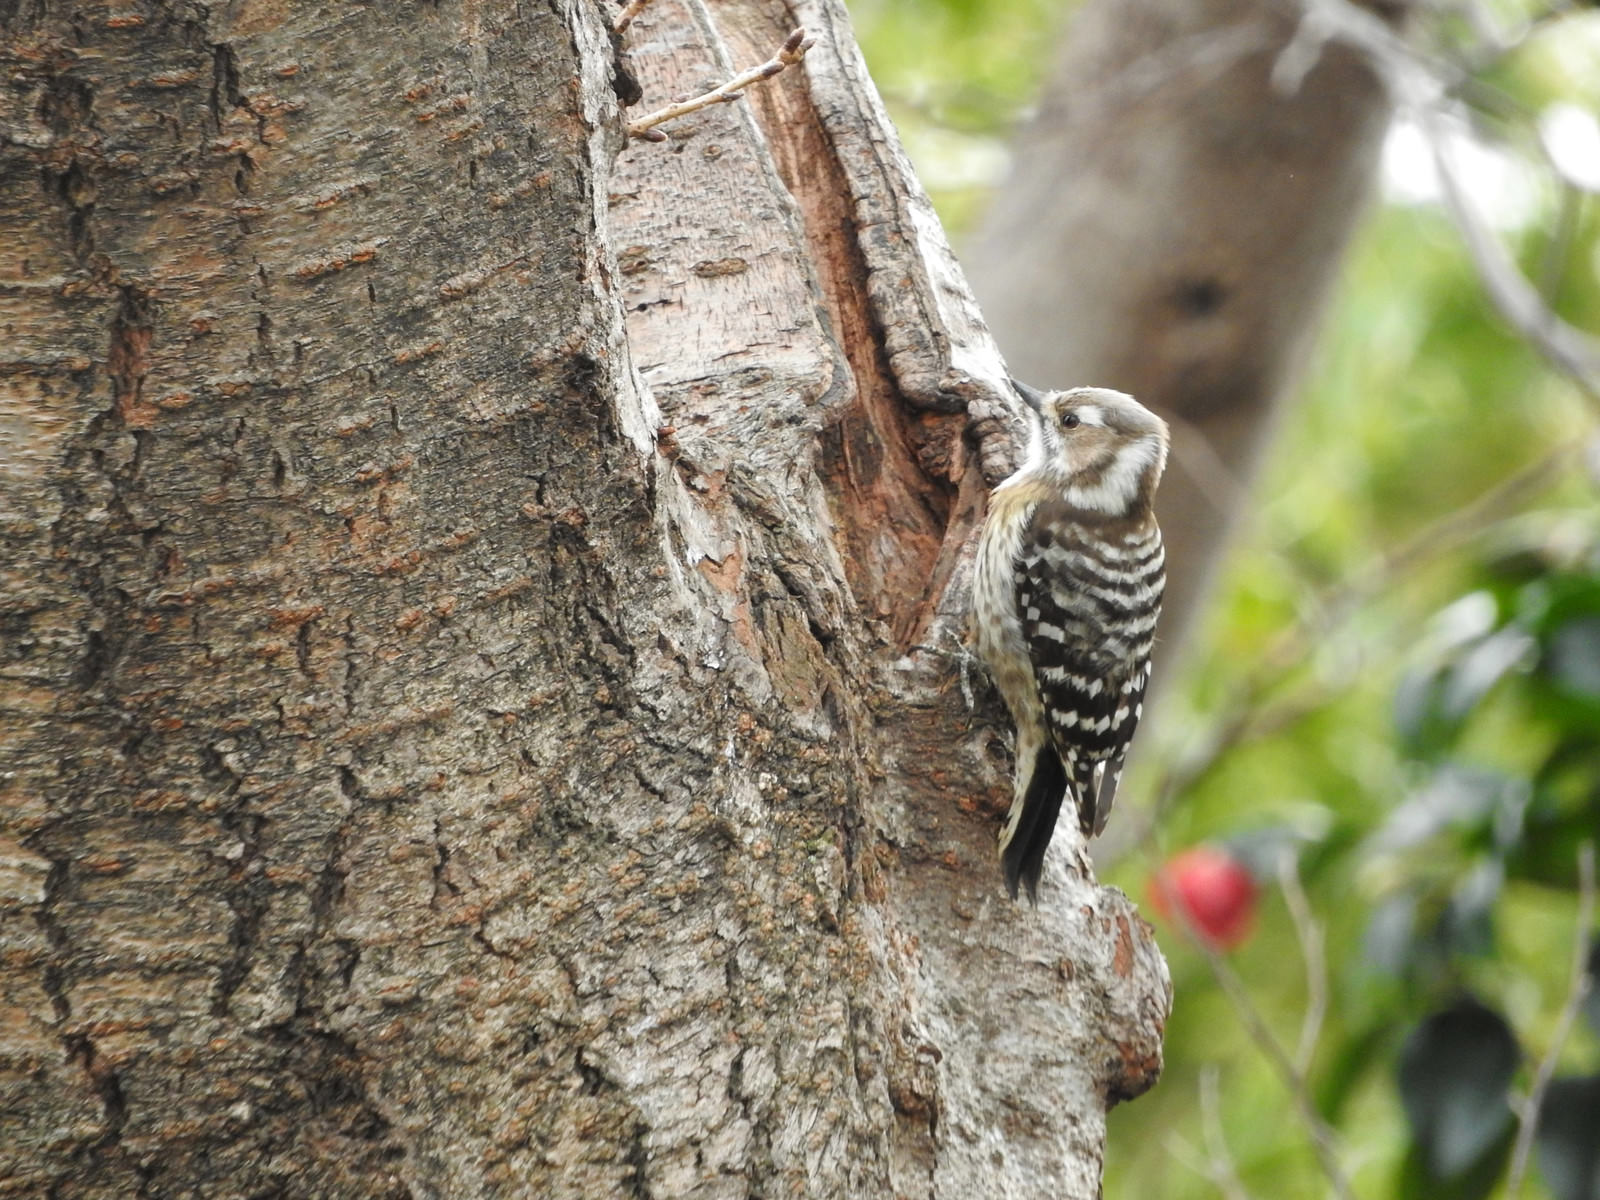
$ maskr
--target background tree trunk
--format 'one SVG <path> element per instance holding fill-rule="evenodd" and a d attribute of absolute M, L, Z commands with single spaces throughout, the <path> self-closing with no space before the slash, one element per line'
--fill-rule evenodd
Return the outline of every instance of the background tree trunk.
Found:
<path fill-rule="evenodd" d="M 966 259 L 976 293 L 1013 370 L 1036 385 L 1096 384 L 1129 391 L 1164 414 L 1174 425 L 1173 463 L 1156 502 L 1168 549 L 1168 592 L 1162 621 L 1166 658 L 1191 620 L 1207 574 L 1243 501 L 1276 405 L 1289 391 L 1373 179 L 1390 105 L 1380 83 L 1357 51 L 1337 42 L 1321 43 L 1298 5 L 1277 0 L 1090 0 L 1074 17 L 1051 85 L 1017 145 L 1014 176 L 1000 191 Z M 1380 0 L 1366 5 L 1394 22 L 1403 15 L 1403 0 Z"/>
<path fill-rule="evenodd" d="M 1095 885 L 1076 834 L 1064 828 L 1037 912 L 1005 901 L 992 846 L 1009 776 L 994 699 L 969 715 L 944 652 L 965 619 L 963 572 L 985 488 L 1008 464 L 1012 412 L 995 352 L 882 114 L 836 5 L 658 0 L 625 38 L 651 107 L 767 55 L 796 22 L 820 36 L 809 58 L 743 106 L 717 107 L 671 127 L 672 143 L 622 148 L 609 14 L 580 1 L 283 10 L 259 4 L 8 11 L 0 156 L 5 582 L 0 1173 L 15 1194 L 381 1196 L 1096 1195 L 1106 1107 L 1153 1081 L 1169 996 L 1164 964 L 1125 897 Z"/>

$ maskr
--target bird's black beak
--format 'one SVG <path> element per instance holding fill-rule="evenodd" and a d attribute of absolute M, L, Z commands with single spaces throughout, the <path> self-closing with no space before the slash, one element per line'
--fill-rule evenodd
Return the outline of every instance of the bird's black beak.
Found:
<path fill-rule="evenodd" d="M 1047 399 L 1048 394 L 1023 383 L 1011 377 L 1009 381 L 1013 388 L 1025 403 L 1037 413 L 1042 413 L 1042 404 Z"/>

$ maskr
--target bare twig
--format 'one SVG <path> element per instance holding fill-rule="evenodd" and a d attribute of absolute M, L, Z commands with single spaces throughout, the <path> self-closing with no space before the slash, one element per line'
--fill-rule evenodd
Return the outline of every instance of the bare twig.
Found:
<path fill-rule="evenodd" d="M 800 62 L 816 40 L 801 27 L 792 32 L 772 58 L 739 74 L 717 87 L 699 95 L 667 106 L 630 123 L 627 129 L 630 137 L 664 141 L 666 137 L 655 128 L 666 122 L 717 104 L 728 103 L 741 99 L 745 89 L 780 73 L 788 67 Z"/>
<path fill-rule="evenodd" d="M 613 24 L 614 31 L 619 34 L 623 33 L 648 5 L 652 0 L 629 0 Z"/>
<path fill-rule="evenodd" d="M 1450 155 L 1447 133 L 1442 127 L 1442 99 L 1472 76 L 1461 67 L 1427 59 L 1374 14 L 1346 0 L 1296 0 L 1318 40 L 1340 39 L 1361 51 L 1401 105 L 1413 109 L 1431 148 L 1445 205 L 1464 242 L 1487 294 L 1505 319 L 1560 372 L 1595 402 L 1600 404 L 1600 341 L 1564 321 L 1546 304 L 1467 198 Z M 1291 83 L 1299 61 L 1286 54 L 1291 61 L 1284 73 Z M 1558 19 L 1567 10 L 1558 4 L 1549 11 L 1548 19 Z"/>
<path fill-rule="evenodd" d="M 1556 0 L 1546 8 L 1525 19 L 1519 27 L 1508 32 L 1497 31 L 1484 5 L 1473 5 L 1473 10 L 1483 18 L 1473 22 L 1479 41 L 1477 45 L 1467 49 L 1463 56 L 1463 67 L 1470 73 L 1477 74 L 1494 66 L 1552 24 L 1572 14 L 1578 8 L 1569 0 Z"/>
<path fill-rule="evenodd" d="M 1316 64 L 1321 48 L 1329 42 L 1344 42 L 1362 53 L 1396 102 L 1420 106 L 1431 103 L 1462 74 L 1443 62 L 1428 59 L 1374 11 L 1346 0 L 1285 0 L 1300 11 L 1301 27 L 1274 65 L 1272 80 L 1276 87 L 1291 92 Z"/>
<path fill-rule="evenodd" d="M 1588 955 L 1596 903 L 1595 844 L 1587 840 L 1579 849 L 1579 904 L 1568 992 L 1549 1046 L 1537 1069 L 1532 1086 L 1520 1109 L 1518 1134 L 1515 1141 L 1505 1194 L 1511 1200 L 1520 1195 L 1537 1129 L 1541 1107 L 1557 1067 L 1559 1057 L 1592 985 L 1588 970 Z"/>
<path fill-rule="evenodd" d="M 1270 83 L 1280 95 L 1294 95 L 1298 92 L 1306 77 L 1317 65 L 1333 32 L 1323 12 L 1314 6 L 1307 5 L 1302 13 L 1293 35 L 1276 56 L 1270 75 Z"/>
<path fill-rule="evenodd" d="M 1600 403 L 1600 342 L 1561 319 L 1543 300 L 1467 198 L 1456 171 L 1438 111 L 1423 110 L 1420 115 L 1421 125 L 1430 143 L 1443 199 L 1474 263 L 1482 285 L 1502 317 L 1555 367 L 1595 402 Z"/>
<path fill-rule="evenodd" d="M 1248 494 L 1247 486 L 1219 454 L 1208 437 L 1197 425 L 1184 419 L 1174 411 L 1166 414 L 1172 437 L 1173 451 L 1171 460 L 1173 468 L 1186 474 L 1199 492 L 1220 512 L 1229 511 Z"/>
<path fill-rule="evenodd" d="M 1204 958 L 1214 978 L 1225 994 L 1249 1037 L 1261 1051 L 1291 1096 L 1295 1110 L 1307 1132 L 1321 1170 L 1338 1200 L 1354 1200 L 1350 1182 L 1339 1159 L 1335 1133 L 1316 1111 L 1306 1079 L 1267 1024 L 1242 981 L 1215 946 L 1195 928 L 1182 904 L 1173 904 L 1171 908 L 1186 939 Z"/>
<path fill-rule="evenodd" d="M 1327 974 L 1322 929 L 1315 919 L 1298 874 L 1296 856 L 1286 848 L 1277 858 L 1278 880 L 1301 947 L 1307 978 L 1307 1003 L 1294 1062 L 1302 1077 L 1309 1072 L 1327 1007 Z"/>
<path fill-rule="evenodd" d="M 1227 1200 L 1250 1200 L 1249 1194 L 1238 1174 L 1226 1141 L 1220 1114 L 1221 1107 L 1219 1081 L 1220 1072 L 1216 1064 L 1207 1064 L 1201 1071 L 1199 1083 L 1201 1112 L 1209 1162 L 1207 1175 Z"/>
<path fill-rule="evenodd" d="M 1579 228 L 1579 219 L 1583 208 L 1584 192 L 1569 182 L 1563 181 L 1555 227 L 1541 260 L 1541 266 L 1538 277 L 1538 290 L 1547 303 L 1553 303 L 1558 295 L 1565 277 Z"/>
<path fill-rule="evenodd" d="M 1174 1131 L 1169 1131 L 1163 1139 L 1163 1149 L 1182 1166 L 1197 1175 L 1209 1181 L 1215 1182 L 1211 1165 L 1195 1147 L 1185 1138 Z"/>

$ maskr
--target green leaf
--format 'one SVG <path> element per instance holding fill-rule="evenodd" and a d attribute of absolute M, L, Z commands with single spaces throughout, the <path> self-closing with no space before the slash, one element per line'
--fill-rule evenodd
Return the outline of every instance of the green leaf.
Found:
<path fill-rule="evenodd" d="M 1600 1200 L 1600 1076 L 1555 1079 L 1546 1093 L 1541 1108 L 1536 1140 L 1537 1160 L 1541 1173 L 1555 1200 Z"/>
<path fill-rule="evenodd" d="M 1514 1128 L 1508 1125 L 1474 1162 L 1456 1176 L 1444 1181 L 1431 1176 L 1420 1149 L 1414 1145 L 1409 1148 L 1402 1166 L 1400 1183 L 1397 1192 L 1400 1200 L 1482 1200 L 1492 1194 L 1505 1170 L 1514 1140 Z"/>
<path fill-rule="evenodd" d="M 1556 681 L 1567 690 L 1587 698 L 1600 700 L 1600 616 L 1585 616 L 1565 623 L 1555 631 L 1550 643 L 1546 661 L 1547 668 Z"/>
<path fill-rule="evenodd" d="M 1393 1049 L 1394 1027 L 1386 1020 L 1380 1020 L 1365 1027 L 1348 1030 L 1343 1038 L 1331 1043 L 1331 1057 L 1317 1074 L 1315 1101 L 1318 1112 L 1330 1121 L 1338 1121 L 1346 1105 L 1371 1071 L 1386 1066 Z"/>
<path fill-rule="evenodd" d="M 1447 675 L 1440 697 L 1441 713 L 1447 720 L 1458 723 L 1465 719 L 1502 678 L 1515 669 L 1531 664 L 1536 646 L 1533 638 L 1520 629 L 1508 627 L 1499 630 L 1471 646 L 1457 660 Z"/>
<path fill-rule="evenodd" d="M 1592 938 L 1587 961 L 1586 968 L 1589 984 L 1589 990 L 1583 1004 L 1583 1013 L 1589 1025 L 1596 1033 L 1600 1033 L 1600 937 Z"/>
<path fill-rule="evenodd" d="M 1363 852 L 1370 854 L 1391 853 L 1420 845 L 1448 829 L 1493 829 L 1512 815 L 1518 819 L 1527 799 L 1527 783 L 1495 772 L 1449 764 L 1434 772 L 1432 776 L 1393 810 L 1380 829 L 1369 838 Z"/>
<path fill-rule="evenodd" d="M 1424 1020 L 1407 1039 L 1400 1053 L 1399 1090 L 1421 1164 L 1429 1179 L 1440 1184 L 1465 1179 L 1506 1134 L 1513 1120 L 1506 1095 L 1521 1054 L 1514 1036 L 1505 1019 L 1470 996 Z"/>
<path fill-rule="evenodd" d="M 1505 876 L 1504 867 L 1498 859 L 1489 858 L 1481 861 L 1459 881 L 1454 890 L 1441 921 L 1441 932 L 1444 943 L 1453 953 L 1470 955 L 1487 953 L 1493 948 L 1493 909 L 1503 887 Z"/>
<path fill-rule="evenodd" d="M 1386 974 L 1397 977 L 1404 976 L 1416 956 L 1418 933 L 1418 897 L 1414 891 L 1404 890 L 1386 897 L 1373 912 L 1364 935 L 1364 959 L 1368 965 Z"/>

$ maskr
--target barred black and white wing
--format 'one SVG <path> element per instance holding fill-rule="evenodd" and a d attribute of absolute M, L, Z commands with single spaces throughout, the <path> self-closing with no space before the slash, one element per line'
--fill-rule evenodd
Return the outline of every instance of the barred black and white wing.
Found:
<path fill-rule="evenodd" d="M 1042 708 L 1060 770 L 1037 774 L 1064 779 L 1086 836 L 1103 830 L 1129 744 L 1140 719 L 1164 581 L 1164 553 L 1154 520 L 1084 522 L 1084 514 L 1061 501 L 1039 505 L 1024 535 L 1014 565 L 1017 611 L 1031 656 Z M 1019 879 L 1034 890 L 1063 796 L 1040 797 L 1040 812 L 1021 814 L 1014 837 L 1005 849 L 1008 880 Z"/>

